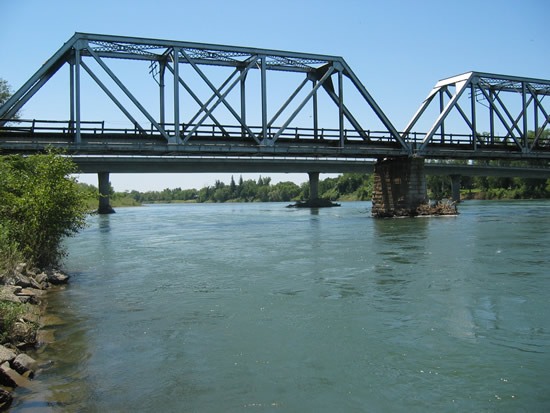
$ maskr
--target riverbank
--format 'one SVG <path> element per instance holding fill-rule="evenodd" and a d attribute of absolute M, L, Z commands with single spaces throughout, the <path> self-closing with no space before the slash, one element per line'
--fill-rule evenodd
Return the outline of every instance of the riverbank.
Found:
<path fill-rule="evenodd" d="M 1 330 L 0 343 L 0 410 L 6 410 L 11 406 L 14 397 L 13 392 L 16 387 L 32 388 L 30 381 L 41 368 L 36 361 L 25 353 L 41 345 L 39 335 L 42 325 L 41 321 L 45 314 L 47 291 L 57 286 L 68 283 L 69 276 L 58 270 L 51 268 L 43 270 L 35 268 L 28 268 L 27 264 L 21 263 L 12 270 L 0 276 L 0 324 Z"/>

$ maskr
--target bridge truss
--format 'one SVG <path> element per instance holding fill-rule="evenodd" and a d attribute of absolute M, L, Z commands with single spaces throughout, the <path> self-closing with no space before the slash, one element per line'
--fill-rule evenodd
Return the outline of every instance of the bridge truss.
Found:
<path fill-rule="evenodd" d="M 543 107 L 544 99 L 550 95 L 550 80 L 544 80 L 476 72 L 471 72 L 439 81 L 434 87 L 406 127 L 403 136 L 411 143 L 411 131 L 423 117 L 430 120 L 428 132 L 421 134 L 414 133 L 415 151 L 419 156 L 430 157 L 435 154 L 440 157 L 447 152 L 450 157 L 454 156 L 454 149 L 463 142 L 467 135 L 467 147 L 463 147 L 463 155 L 474 157 L 478 153 L 486 153 L 498 157 L 522 156 L 535 158 L 539 156 L 548 158 L 547 152 L 550 151 L 550 141 L 547 127 L 550 121 L 550 109 Z M 466 127 L 466 135 L 454 134 L 446 128 L 446 122 L 454 112 Z M 431 106 L 439 106 L 435 120 L 429 116 L 427 110 Z"/>
<path fill-rule="evenodd" d="M 549 112 L 543 101 L 550 93 L 550 81 L 472 72 L 439 81 L 402 133 L 398 132 L 342 57 L 220 45 L 94 34 L 76 33 L 0 108 L 0 149 L 4 152 L 31 152 L 43 150 L 47 146 L 59 146 L 71 154 L 109 155 L 260 156 L 366 159 L 393 156 L 420 156 L 428 158 L 550 159 Z M 18 119 L 16 115 L 60 69 L 68 66 L 68 112 L 64 119 L 34 120 Z M 125 118 L 127 127 L 115 128 L 100 120 L 84 117 L 82 107 L 87 103 L 88 88 L 82 85 L 92 83 Z M 146 62 L 151 76 L 135 81 L 137 70 L 120 72 L 116 62 Z M 320 104 L 322 100 L 330 106 L 333 122 L 327 128 L 321 125 L 328 113 Z M 274 83 L 275 74 L 285 74 L 285 87 L 272 93 L 279 85 Z M 154 85 L 154 93 L 142 93 L 146 86 Z M 428 123 L 423 132 L 413 131 L 423 123 Z M 363 105 L 358 111 L 353 105 L 358 99 Z M 466 127 L 459 131 L 455 117 Z M 277 103 L 271 97 L 275 94 L 280 95 Z"/>
<path fill-rule="evenodd" d="M 0 126 L 4 125 L 4 132 L 29 132 L 28 136 L 39 137 L 39 132 L 65 138 L 65 145 L 82 153 L 89 149 L 109 146 L 109 150 L 127 153 L 161 152 L 197 153 L 236 152 L 246 154 L 269 153 L 287 153 L 302 155 L 331 152 L 338 155 L 348 148 L 354 153 L 359 153 L 358 148 L 375 141 L 389 152 L 405 155 L 411 154 L 409 147 L 344 60 L 340 57 L 239 47 L 139 38 L 77 33 L 59 51 L 52 56 L 34 76 L 25 83 L 0 110 Z M 54 124 L 44 121 L 28 121 L 8 122 L 59 69 L 67 63 L 70 67 L 70 119 Z M 131 124 L 131 131 L 106 129 L 103 121 L 95 122 L 81 117 L 82 83 L 82 71 L 86 73 L 120 110 Z M 150 62 L 150 72 L 158 85 L 158 110 L 147 109 L 151 97 L 142 100 L 108 64 L 109 59 L 118 59 Z M 276 111 L 268 112 L 268 75 L 270 71 L 292 73 L 298 80 L 295 87 Z M 382 131 L 372 131 L 361 124 L 359 116 L 351 111 L 344 97 L 344 78 L 348 80 L 353 90 L 361 96 L 382 126 Z M 254 71 L 259 72 L 259 88 L 261 120 L 258 125 L 247 121 L 249 101 L 247 91 L 250 75 Z M 337 110 L 337 123 L 331 128 L 320 128 L 319 123 L 318 95 L 324 91 Z M 311 124 L 297 126 L 292 123 L 306 106 L 310 106 Z M 181 104 L 184 93 L 186 98 L 194 101 L 199 110 L 192 112 L 184 112 Z M 206 69 L 213 67 L 231 69 L 228 76 L 221 78 Z M 217 114 L 221 106 L 230 115 L 231 123 L 221 121 Z M 183 73 L 183 67 L 189 68 L 196 80 L 192 83 Z M 199 89 L 206 87 L 210 97 L 200 97 Z M 167 105 L 172 108 L 171 122 L 167 122 Z M 166 90 L 167 83 L 173 86 L 170 92 Z M 109 87 L 102 77 L 107 79 L 113 86 Z M 116 93 L 122 92 L 125 102 Z M 138 118 L 147 119 L 147 126 Z M 237 99 L 229 100 L 233 95 L 238 95 Z"/>

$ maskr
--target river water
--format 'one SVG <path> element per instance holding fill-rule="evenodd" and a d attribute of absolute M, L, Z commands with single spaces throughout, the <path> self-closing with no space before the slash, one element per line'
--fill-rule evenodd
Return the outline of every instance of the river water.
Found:
<path fill-rule="evenodd" d="M 65 267 L 73 276 L 69 287 L 50 296 L 51 326 L 45 331 L 56 340 L 34 356 L 51 362 L 34 381 L 34 391 L 20 390 L 12 411 L 209 412 L 270 411 L 301 412 L 550 412 L 550 201 L 468 202 L 460 204 L 460 216 L 378 220 L 370 217 L 370 203 L 345 203 L 339 208 L 313 210 L 284 208 L 284 204 L 179 204 L 120 209 L 112 216 L 90 216 L 88 228 L 67 242 L 69 255 Z"/>

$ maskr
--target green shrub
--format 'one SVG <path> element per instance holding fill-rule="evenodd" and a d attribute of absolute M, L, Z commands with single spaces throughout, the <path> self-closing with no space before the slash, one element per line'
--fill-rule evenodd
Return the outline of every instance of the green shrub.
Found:
<path fill-rule="evenodd" d="M 64 237 L 73 235 L 85 226 L 85 219 L 88 211 L 85 200 L 86 196 L 79 188 L 75 178 L 70 176 L 78 172 L 75 165 L 69 158 L 50 151 L 46 154 L 27 156 L 6 156 L 0 157 L 0 228 L 0 237 L 3 237 L 0 249 L 0 257 L 8 257 L 17 252 L 20 258 L 32 265 L 43 267 L 57 264 L 64 254 L 60 243 Z"/>

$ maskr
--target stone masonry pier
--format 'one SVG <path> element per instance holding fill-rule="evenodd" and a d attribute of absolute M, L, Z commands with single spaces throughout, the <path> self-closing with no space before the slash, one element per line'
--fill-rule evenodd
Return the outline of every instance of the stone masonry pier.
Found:
<path fill-rule="evenodd" d="M 413 216 L 418 215 L 418 207 L 428 202 L 426 184 L 424 170 L 424 159 L 420 158 L 398 157 L 399 158 L 388 158 L 380 160 L 375 164 L 374 171 L 374 183 L 372 203 L 372 215 L 376 217 Z"/>

